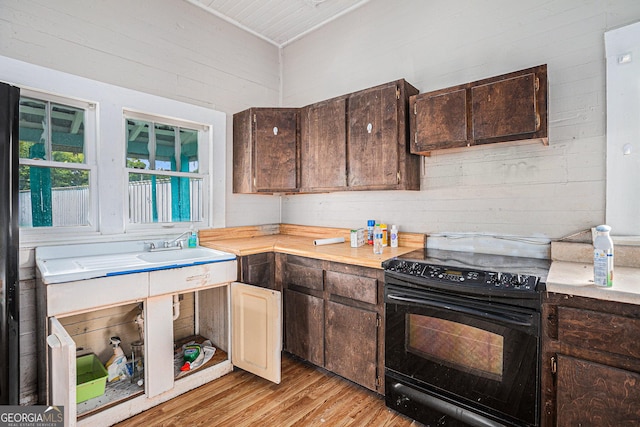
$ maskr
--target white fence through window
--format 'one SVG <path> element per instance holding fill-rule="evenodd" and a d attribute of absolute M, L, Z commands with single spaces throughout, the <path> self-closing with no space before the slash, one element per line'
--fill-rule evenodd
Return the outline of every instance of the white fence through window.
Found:
<path fill-rule="evenodd" d="M 88 187 L 80 187 L 52 188 L 51 193 L 52 226 L 56 227 L 65 226 L 75 226 L 88 225 L 90 200 Z M 152 182 L 147 180 L 129 183 L 129 219 L 131 223 L 153 223 Z M 157 222 L 172 222 L 172 191 L 170 182 L 158 180 L 156 184 L 156 198 Z M 190 207 L 190 221 L 202 221 L 202 196 L 203 186 L 202 179 L 189 179 Z M 19 225 L 25 227 L 33 227 L 31 191 L 21 191 L 19 195 Z"/>

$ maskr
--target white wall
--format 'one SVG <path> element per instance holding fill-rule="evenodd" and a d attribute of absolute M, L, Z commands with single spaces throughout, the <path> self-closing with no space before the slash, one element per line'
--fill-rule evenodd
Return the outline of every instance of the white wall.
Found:
<path fill-rule="evenodd" d="M 426 92 L 546 63 L 549 75 L 549 145 L 513 143 L 436 153 L 425 160 L 420 192 L 359 192 L 288 196 L 283 199 L 282 221 L 291 223 L 350 227 L 365 226 L 369 217 L 399 224 L 401 230 L 430 233 L 445 232 L 464 232 L 557 238 L 605 222 L 605 72 L 604 31 L 640 20 L 640 2 L 633 0 L 596 1 L 578 0 L 490 1 L 406 0 L 402 2 L 372 0 L 364 6 L 284 48 L 283 102 L 287 106 L 300 106 L 400 78 L 405 78 L 422 92 Z"/>
<path fill-rule="evenodd" d="M 607 127 L 607 188 L 606 221 L 612 228 L 612 233 L 640 236 L 640 73 L 640 22 L 611 31 L 606 34 L 607 78 L 607 102 L 608 106 Z M 621 60 L 628 55 L 629 59 Z"/>
<path fill-rule="evenodd" d="M 276 47 L 247 33 L 185 1 L 171 0 L 120 0 L 100 1 L 68 0 L 61 1 L 35 0 L 1 0 L 0 5 L 0 55 L 127 88 L 214 109 L 227 114 L 227 137 L 226 226 L 280 222 L 280 200 L 276 197 L 269 197 L 233 195 L 231 189 L 232 158 L 231 129 L 232 114 L 252 106 L 277 105 L 279 101 L 280 81 L 279 53 Z"/>

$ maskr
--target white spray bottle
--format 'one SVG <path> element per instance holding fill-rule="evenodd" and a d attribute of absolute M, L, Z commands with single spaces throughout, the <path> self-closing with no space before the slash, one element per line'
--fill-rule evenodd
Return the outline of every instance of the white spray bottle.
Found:
<path fill-rule="evenodd" d="M 596 227 L 597 234 L 593 242 L 594 248 L 594 282 L 597 286 L 612 287 L 613 283 L 614 253 L 613 242 L 609 234 L 611 227 L 607 225 L 600 225 Z"/>

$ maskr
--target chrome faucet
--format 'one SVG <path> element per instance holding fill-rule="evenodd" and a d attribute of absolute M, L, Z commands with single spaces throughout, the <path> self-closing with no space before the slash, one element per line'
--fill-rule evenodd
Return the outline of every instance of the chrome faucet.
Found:
<path fill-rule="evenodd" d="M 193 232 L 191 231 L 186 231 L 184 232 L 174 239 L 169 241 L 164 241 L 164 248 L 177 248 L 182 249 L 183 247 L 183 243 L 185 239 L 180 239 L 184 236 L 189 235 Z"/>

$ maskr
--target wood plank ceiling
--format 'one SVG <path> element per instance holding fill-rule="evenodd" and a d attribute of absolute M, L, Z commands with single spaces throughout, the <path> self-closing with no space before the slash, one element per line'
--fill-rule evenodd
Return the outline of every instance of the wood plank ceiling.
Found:
<path fill-rule="evenodd" d="M 185 0 L 204 10 L 228 21 L 264 39 L 277 46 L 282 47 L 327 23 L 367 3 L 370 0 Z"/>

